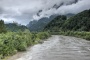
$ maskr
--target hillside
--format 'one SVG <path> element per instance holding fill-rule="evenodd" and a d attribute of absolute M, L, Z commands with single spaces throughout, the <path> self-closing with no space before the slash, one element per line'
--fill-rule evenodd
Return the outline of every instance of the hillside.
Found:
<path fill-rule="evenodd" d="M 90 31 L 90 10 L 86 10 L 82 12 L 77 14 L 74 16 L 70 17 L 70 18 L 65 20 L 64 18 L 63 20 L 61 16 L 59 16 L 57 17 L 48 24 L 44 29 L 44 30 L 57 31 L 61 30 L 65 31 L 69 30 L 80 31 Z"/>
<path fill-rule="evenodd" d="M 45 17 L 40 19 L 41 20 L 36 21 L 38 20 L 29 21 L 31 22 L 26 26 L 31 30 L 29 31 L 39 31 L 43 30 L 46 25 L 53 19 L 57 16 L 55 15 L 50 16 L 49 18 Z"/>
<path fill-rule="evenodd" d="M 42 31 L 46 25 L 50 22 L 56 17 L 59 15 L 53 15 L 48 18 L 46 17 L 39 19 L 41 20 L 36 21 L 38 20 L 29 21 L 31 22 L 26 26 L 31 30 L 29 31 Z M 69 18 L 75 15 L 76 14 L 68 13 L 70 14 L 66 14 L 67 18 Z"/>
<path fill-rule="evenodd" d="M 61 16 L 58 16 L 54 19 L 46 26 L 44 30 L 57 31 L 59 31 L 65 21 L 66 21 L 67 17 L 63 15 L 64 16 L 59 15 Z"/>
<path fill-rule="evenodd" d="M 7 23 L 9 24 L 5 24 L 6 30 L 14 32 L 21 30 L 19 31 L 25 31 L 23 30 L 28 29 L 26 26 L 13 23 Z"/>

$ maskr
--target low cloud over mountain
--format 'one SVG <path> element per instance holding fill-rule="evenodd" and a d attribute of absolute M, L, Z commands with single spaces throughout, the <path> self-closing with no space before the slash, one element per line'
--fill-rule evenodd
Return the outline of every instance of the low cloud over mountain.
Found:
<path fill-rule="evenodd" d="M 28 22 L 29 24 L 29 21 L 33 20 L 37 20 L 43 17 L 48 17 L 52 15 L 57 14 L 63 15 L 64 13 L 64 15 L 69 13 L 73 13 L 76 14 L 84 10 L 89 9 L 90 9 L 90 0 L 0 0 L 0 19 L 4 19 L 6 23 L 7 22 L 17 21 L 19 23 L 26 25 Z"/>

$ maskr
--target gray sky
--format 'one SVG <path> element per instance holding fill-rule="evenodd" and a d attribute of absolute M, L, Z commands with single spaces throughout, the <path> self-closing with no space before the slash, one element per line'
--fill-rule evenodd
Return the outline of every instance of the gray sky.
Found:
<path fill-rule="evenodd" d="M 58 14 L 62 15 L 63 14 L 74 13 L 75 14 L 87 9 L 90 9 L 90 0 L 0 0 L 0 19 L 2 19 L 6 22 L 11 22 L 15 21 L 21 24 L 25 25 L 29 23 L 29 21 L 34 20 L 34 19 L 37 20 L 43 17 L 48 17 L 54 14 Z"/>

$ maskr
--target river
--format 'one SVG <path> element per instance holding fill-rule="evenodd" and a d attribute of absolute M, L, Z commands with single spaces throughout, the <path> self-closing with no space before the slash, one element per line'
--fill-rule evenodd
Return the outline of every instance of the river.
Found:
<path fill-rule="evenodd" d="M 48 39 L 46 39 L 48 40 L 43 42 L 45 43 L 35 45 L 32 47 L 28 48 L 26 52 L 20 53 L 19 53 L 15 55 L 8 59 L 11 60 L 90 60 L 90 41 L 87 41 L 83 39 L 79 38 L 72 37 L 66 36 L 53 35 L 53 36 Z"/>

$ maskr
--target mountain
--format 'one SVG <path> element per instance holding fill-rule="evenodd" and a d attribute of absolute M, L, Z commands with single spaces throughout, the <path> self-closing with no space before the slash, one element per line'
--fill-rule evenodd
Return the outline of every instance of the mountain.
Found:
<path fill-rule="evenodd" d="M 68 16 L 66 17 L 69 18 L 75 15 L 76 14 L 69 13 L 64 16 Z"/>
<path fill-rule="evenodd" d="M 31 30 L 29 31 L 39 31 L 43 30 L 46 25 L 58 15 L 53 15 L 48 18 L 46 17 L 39 19 L 41 20 L 36 21 L 38 20 L 29 21 L 31 22 L 26 26 Z"/>
<path fill-rule="evenodd" d="M 63 29 L 71 30 L 75 30 L 78 31 L 76 30 L 81 31 L 90 31 L 90 10 L 86 10 L 82 12 L 77 14 L 77 15 L 74 16 L 70 18 L 64 23 L 62 27 L 63 27 Z"/>
<path fill-rule="evenodd" d="M 86 10 L 84 11 L 79 13 L 67 19 L 63 19 L 63 16 L 59 16 L 52 20 L 44 29 L 44 30 L 57 31 L 61 30 L 65 31 L 69 30 L 80 31 L 90 31 L 90 10 Z"/>
<path fill-rule="evenodd" d="M 59 15 L 53 15 L 48 18 L 46 17 L 39 19 L 41 20 L 36 21 L 38 20 L 29 21 L 31 22 L 26 26 L 31 30 L 29 31 L 42 31 L 47 24 L 51 21 L 57 16 Z M 69 18 L 71 18 L 69 17 L 76 15 L 74 14 L 70 13 L 65 15 Z"/>
<path fill-rule="evenodd" d="M 48 26 L 45 26 L 44 30 L 57 31 L 59 31 L 65 21 L 66 21 L 67 17 L 63 15 L 62 16 L 60 15 L 58 16 L 50 22 L 48 22 L 50 23 L 46 25 Z"/>
<path fill-rule="evenodd" d="M 23 30 L 28 29 L 26 26 L 17 24 L 15 23 L 7 23 L 9 24 L 5 24 L 6 30 L 9 31 L 16 32 L 20 30 L 21 31 L 25 31 Z"/>

